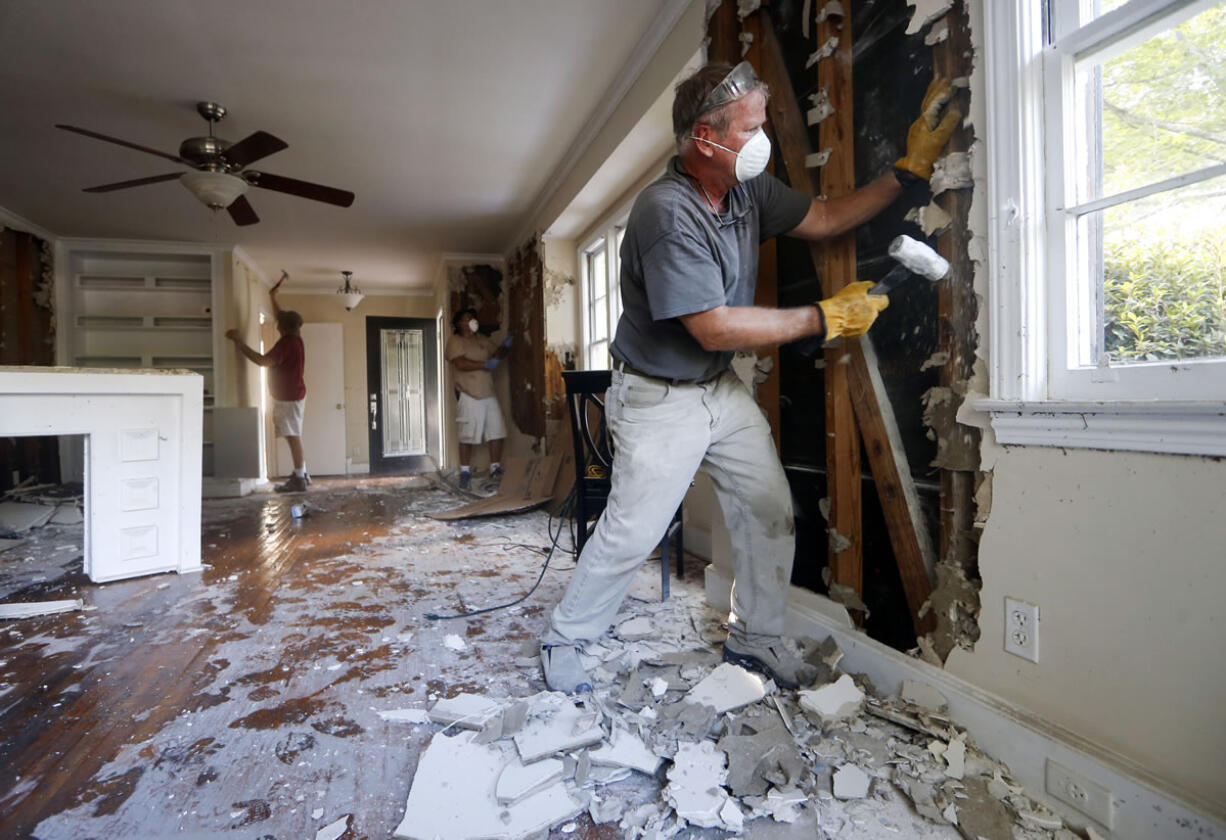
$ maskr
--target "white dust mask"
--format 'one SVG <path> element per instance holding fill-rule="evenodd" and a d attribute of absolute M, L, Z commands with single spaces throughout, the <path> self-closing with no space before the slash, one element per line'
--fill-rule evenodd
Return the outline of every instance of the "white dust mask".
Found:
<path fill-rule="evenodd" d="M 707 143 L 736 155 L 735 175 L 739 183 L 743 183 L 759 175 L 764 172 L 771 155 L 771 144 L 768 137 L 760 127 L 744 145 L 740 150 L 735 152 L 731 149 L 718 143 L 691 135 L 691 139 Z"/>
<path fill-rule="evenodd" d="M 470 319 L 468 322 L 468 326 L 472 332 L 477 332 L 479 328 L 479 322 L 475 319 Z"/>

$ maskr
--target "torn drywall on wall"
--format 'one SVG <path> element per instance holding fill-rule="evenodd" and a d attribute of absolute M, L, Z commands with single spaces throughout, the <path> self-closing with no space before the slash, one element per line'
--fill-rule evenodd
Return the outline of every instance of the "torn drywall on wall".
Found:
<path fill-rule="evenodd" d="M 974 324 L 954 324 L 955 343 L 943 348 L 945 370 L 941 385 L 924 393 L 924 421 L 928 436 L 938 444 L 933 465 L 945 470 L 943 486 L 963 488 L 958 500 L 970 504 L 971 510 L 946 517 L 942 556 L 937 561 L 935 586 L 926 607 L 936 617 L 936 629 L 917 641 L 923 658 L 941 666 L 954 648 L 972 649 L 979 637 L 980 587 L 977 543 L 990 508 L 991 476 L 983 457 L 986 418 L 974 417 L 969 405 L 973 395 L 987 388 L 986 369 L 982 356 L 987 325 L 983 291 L 986 285 L 986 221 L 983 206 L 985 184 L 980 140 L 972 138 L 965 151 L 950 151 L 937 163 L 930 187 L 937 201 L 917 212 L 915 220 L 930 234 L 944 230 L 956 249 L 966 248 L 950 261 L 957 263 L 947 287 L 951 316 L 974 319 Z M 970 100 L 962 126 L 970 133 L 984 123 L 983 82 L 978 33 L 983 29 L 972 22 L 967 4 L 945 0 L 907 0 L 914 10 L 908 33 L 925 35 L 925 42 L 939 52 L 961 51 L 970 61 Z M 947 214 L 947 208 L 960 208 L 965 218 L 964 226 L 957 213 Z M 955 88 L 967 86 L 961 79 Z"/>
<path fill-rule="evenodd" d="M 546 267 L 544 271 L 544 303 L 546 311 L 565 304 L 569 296 L 573 291 L 576 283 L 575 278 L 571 275 Z"/>

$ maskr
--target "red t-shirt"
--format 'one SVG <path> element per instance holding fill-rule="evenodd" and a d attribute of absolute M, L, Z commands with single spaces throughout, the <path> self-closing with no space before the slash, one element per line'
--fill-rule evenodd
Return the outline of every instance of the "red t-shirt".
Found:
<path fill-rule="evenodd" d="M 305 398 L 306 389 L 303 377 L 305 353 L 302 339 L 298 336 L 284 334 L 266 355 L 274 362 L 269 371 L 269 388 L 272 398 L 281 401 L 295 401 Z"/>

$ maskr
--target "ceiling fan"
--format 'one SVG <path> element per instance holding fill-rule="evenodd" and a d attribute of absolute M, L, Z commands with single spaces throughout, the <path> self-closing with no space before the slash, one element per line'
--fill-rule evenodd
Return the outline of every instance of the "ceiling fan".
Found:
<path fill-rule="evenodd" d="M 244 168 L 250 164 L 287 148 L 288 144 L 267 132 L 257 131 L 234 144 L 213 135 L 213 124 L 221 120 L 228 111 L 223 105 L 213 102 L 199 102 L 196 110 L 209 124 L 209 136 L 189 138 L 181 143 L 178 156 L 78 127 L 57 123 L 57 128 L 155 155 L 192 167 L 192 171 L 159 175 L 87 188 L 84 192 L 101 193 L 179 179 L 202 203 L 216 211 L 225 208 L 238 226 L 255 224 L 260 220 L 244 193 L 252 186 L 344 207 L 351 206 L 355 197 L 352 192 L 264 172 Z"/>

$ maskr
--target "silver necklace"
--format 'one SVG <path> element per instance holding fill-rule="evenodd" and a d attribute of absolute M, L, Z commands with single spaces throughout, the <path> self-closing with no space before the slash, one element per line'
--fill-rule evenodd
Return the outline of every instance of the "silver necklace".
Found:
<path fill-rule="evenodd" d="M 716 202 L 713 201 L 701 181 L 697 181 L 708 203 L 715 214 L 719 222 L 723 224 L 724 220 Z"/>

